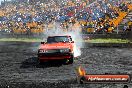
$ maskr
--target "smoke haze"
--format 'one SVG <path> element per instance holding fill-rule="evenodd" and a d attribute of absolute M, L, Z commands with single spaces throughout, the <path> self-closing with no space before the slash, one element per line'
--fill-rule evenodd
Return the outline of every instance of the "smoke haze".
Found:
<path fill-rule="evenodd" d="M 48 36 L 63 35 L 70 35 L 72 38 L 75 44 L 74 51 L 74 57 L 77 57 L 81 55 L 81 51 L 80 48 L 83 47 L 82 39 L 81 32 L 81 28 L 78 26 L 76 26 L 70 25 L 68 29 L 63 29 L 61 28 L 59 23 L 55 22 L 53 23 L 53 27 L 50 29 L 47 28 L 45 32 L 44 33 L 44 39 L 43 39 L 45 42 Z"/>

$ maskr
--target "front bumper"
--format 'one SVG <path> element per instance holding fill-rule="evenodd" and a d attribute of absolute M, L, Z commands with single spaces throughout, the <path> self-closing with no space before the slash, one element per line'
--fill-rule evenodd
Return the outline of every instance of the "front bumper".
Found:
<path fill-rule="evenodd" d="M 38 57 L 40 61 L 44 61 L 57 60 L 69 59 L 73 57 L 73 54 L 71 53 L 38 53 Z"/>

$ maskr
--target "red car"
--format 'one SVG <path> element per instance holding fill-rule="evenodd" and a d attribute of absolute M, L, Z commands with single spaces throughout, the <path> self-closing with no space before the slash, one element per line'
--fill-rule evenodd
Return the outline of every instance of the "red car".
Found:
<path fill-rule="evenodd" d="M 74 47 L 74 40 L 73 42 L 71 36 L 50 36 L 47 38 L 47 42 L 41 42 L 41 44 L 38 51 L 38 56 L 39 62 L 44 62 L 54 60 L 61 60 L 65 61 L 66 64 L 71 64 L 73 63 L 74 55 L 74 49 L 73 51 Z"/>

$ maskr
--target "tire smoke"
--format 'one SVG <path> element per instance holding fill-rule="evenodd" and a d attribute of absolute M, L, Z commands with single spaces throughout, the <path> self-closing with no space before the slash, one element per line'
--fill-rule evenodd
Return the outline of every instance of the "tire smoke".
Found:
<path fill-rule="evenodd" d="M 70 35 L 72 38 L 75 44 L 74 51 L 74 57 L 77 57 L 81 55 L 81 51 L 80 48 L 84 46 L 83 45 L 82 40 L 83 40 L 81 34 L 81 27 L 80 26 L 70 25 L 69 24 L 69 28 L 65 29 L 63 29 L 60 25 L 60 23 L 54 22 L 52 28 L 48 28 L 47 26 L 45 33 L 44 31 L 44 37 L 43 38 L 45 39 L 43 39 L 45 42 L 48 36 L 63 35 Z"/>

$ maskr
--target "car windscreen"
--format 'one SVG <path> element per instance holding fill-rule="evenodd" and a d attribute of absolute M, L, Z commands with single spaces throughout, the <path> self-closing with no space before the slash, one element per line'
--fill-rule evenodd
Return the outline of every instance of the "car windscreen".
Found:
<path fill-rule="evenodd" d="M 47 42 L 47 43 L 51 43 L 62 42 L 69 42 L 70 41 L 69 37 L 65 36 L 56 36 L 52 37 L 48 37 Z"/>

